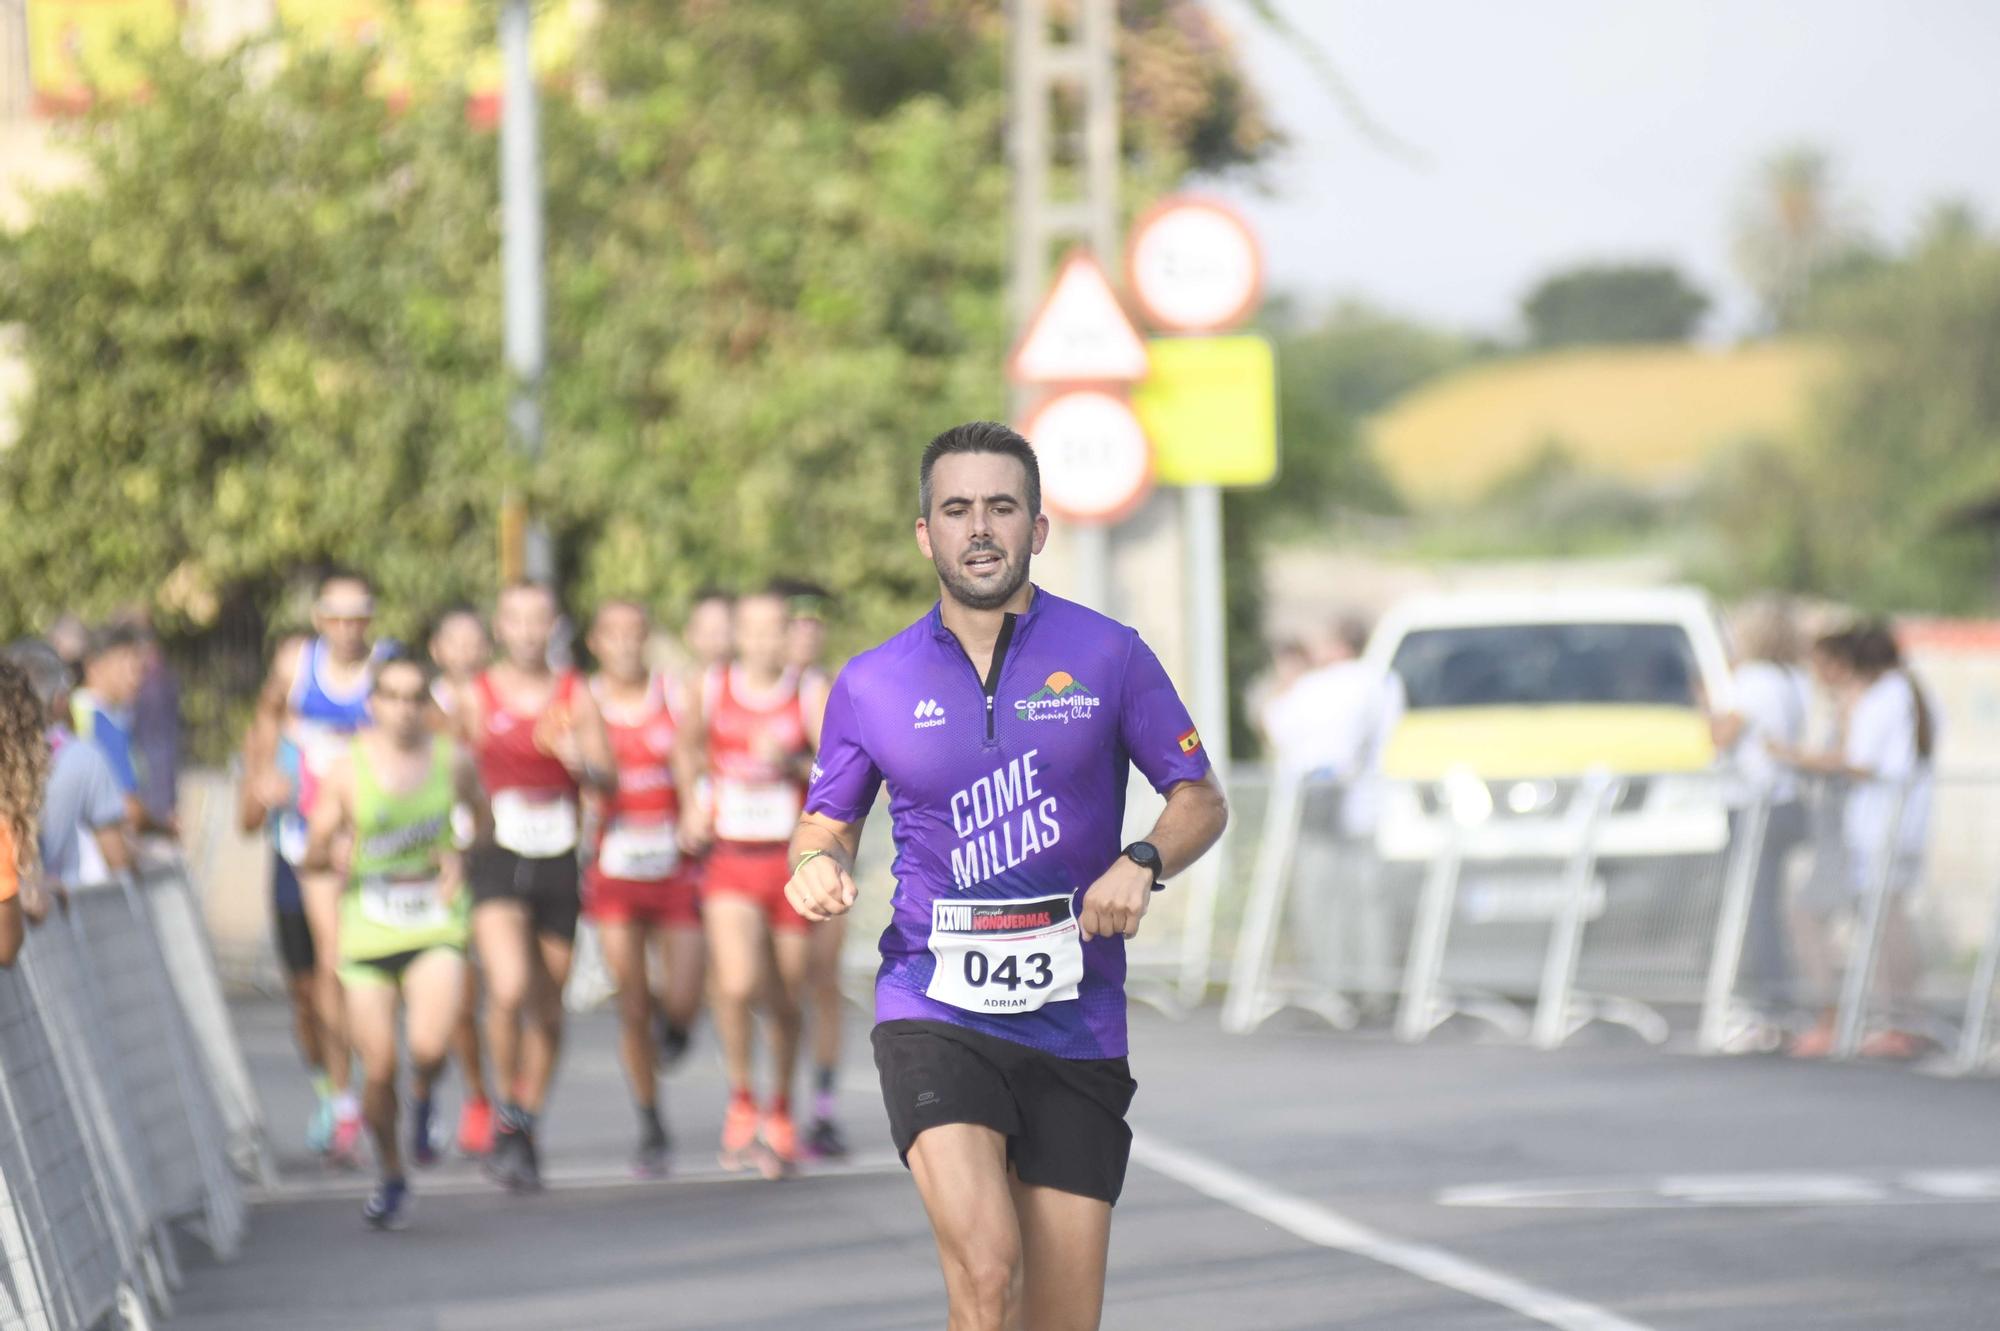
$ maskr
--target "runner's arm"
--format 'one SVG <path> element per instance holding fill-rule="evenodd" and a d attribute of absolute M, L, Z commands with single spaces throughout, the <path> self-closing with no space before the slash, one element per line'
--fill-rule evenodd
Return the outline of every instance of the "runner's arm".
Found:
<path fill-rule="evenodd" d="M 704 849 L 709 839 L 708 811 L 697 796 L 707 765 L 707 735 L 702 690 L 698 683 L 686 689 L 672 757 L 674 776 L 680 800 L 683 849 L 696 852 Z"/>
<path fill-rule="evenodd" d="M 292 637 L 281 643 L 256 705 L 253 721 L 244 743 L 244 779 L 246 799 L 255 800 L 267 812 L 285 805 L 290 799 L 290 783 L 277 766 L 277 750 L 289 708 L 289 698 L 304 649 L 304 638 Z"/>
<path fill-rule="evenodd" d="M 309 820 L 307 845 L 301 869 L 314 872 L 330 872 L 335 870 L 334 847 L 336 840 L 349 824 L 353 770 L 352 759 L 343 753 L 330 767 L 315 799 Z"/>
<path fill-rule="evenodd" d="M 846 913 L 859 895 L 852 873 L 865 819 L 845 823 L 822 814 L 809 812 L 802 814 L 789 844 L 788 859 L 795 868 L 785 888 L 788 901 L 807 920 L 816 922 Z"/>
<path fill-rule="evenodd" d="M 476 766 L 468 754 L 461 749 L 454 755 L 453 780 L 456 800 L 471 812 L 473 819 L 472 846 L 489 845 L 493 839 L 494 823 L 489 800 L 478 776 Z"/>
<path fill-rule="evenodd" d="M 1145 840 L 1157 849 L 1162 861 L 1161 880 L 1177 875 L 1198 860 L 1220 837 L 1228 821 L 1227 802 L 1212 770 L 1197 779 L 1182 781 L 1167 789 L 1165 806 Z M 1135 936 L 1149 904 L 1153 886 L 1151 872 L 1122 853 L 1085 893 L 1078 923 L 1083 937 Z"/>
<path fill-rule="evenodd" d="M 607 729 L 595 699 L 586 688 L 577 688 L 571 708 L 571 723 L 582 766 L 580 777 L 581 783 L 606 795 L 614 795 L 617 789 L 617 771 Z"/>

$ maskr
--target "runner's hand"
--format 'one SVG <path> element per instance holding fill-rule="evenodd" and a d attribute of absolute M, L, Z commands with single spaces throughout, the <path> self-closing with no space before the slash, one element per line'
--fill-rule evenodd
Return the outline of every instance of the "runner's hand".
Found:
<path fill-rule="evenodd" d="M 1079 920 L 1080 933 L 1083 940 L 1120 934 L 1128 938 L 1135 937 L 1152 895 L 1152 873 L 1122 854 L 1090 887 L 1084 895 Z"/>
<path fill-rule="evenodd" d="M 447 908 L 455 903 L 462 889 L 464 880 L 463 857 L 457 854 L 442 856 L 438 881 L 438 897 Z"/>
<path fill-rule="evenodd" d="M 685 807 L 675 836 L 683 854 L 699 855 L 708 850 L 713 839 L 711 814 L 696 801 Z"/>
<path fill-rule="evenodd" d="M 801 865 L 786 884 L 786 897 L 797 913 L 809 921 L 818 922 L 846 913 L 857 899 L 857 887 L 848 871 L 828 854 L 816 854 Z"/>
<path fill-rule="evenodd" d="M 267 811 L 274 811 L 288 808 L 296 798 L 295 784 L 277 769 L 267 769 L 247 779 L 251 797 Z"/>

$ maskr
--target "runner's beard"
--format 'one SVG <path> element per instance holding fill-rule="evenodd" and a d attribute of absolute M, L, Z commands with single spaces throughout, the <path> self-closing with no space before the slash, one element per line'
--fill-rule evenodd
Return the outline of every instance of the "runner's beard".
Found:
<path fill-rule="evenodd" d="M 1003 571 L 998 579 L 986 584 L 976 583 L 968 577 L 959 563 L 934 552 L 933 560 L 941 581 L 950 597 L 967 608 L 975 610 L 993 610 L 1002 606 L 1015 595 L 1028 579 L 1030 568 L 1030 555 L 1025 551 L 1016 559 L 997 546 L 983 546 L 974 548 L 1000 553 L 1003 557 Z"/>

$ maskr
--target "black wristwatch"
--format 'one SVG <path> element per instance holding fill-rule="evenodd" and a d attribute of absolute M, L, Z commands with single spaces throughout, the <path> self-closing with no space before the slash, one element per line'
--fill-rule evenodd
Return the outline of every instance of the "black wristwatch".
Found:
<path fill-rule="evenodd" d="M 1160 891 L 1164 885 L 1161 879 L 1163 868 L 1163 862 L 1157 849 L 1151 843 L 1141 840 L 1132 843 L 1124 848 L 1121 854 L 1149 871 L 1152 876 L 1151 890 Z"/>

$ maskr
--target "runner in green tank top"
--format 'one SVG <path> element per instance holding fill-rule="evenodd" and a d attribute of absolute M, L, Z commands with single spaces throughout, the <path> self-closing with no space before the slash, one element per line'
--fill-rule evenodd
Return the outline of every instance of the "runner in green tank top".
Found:
<path fill-rule="evenodd" d="M 406 1220 L 408 1191 L 397 1141 L 397 1008 L 403 1003 L 412 1071 L 413 1156 L 421 1166 L 437 1159 L 431 1138 L 432 1097 L 462 1005 L 469 913 L 461 853 L 453 843 L 452 806 L 462 803 L 473 811 L 475 842 L 490 837 L 491 816 L 472 769 L 449 739 L 433 735 L 428 726 L 429 678 L 424 664 L 400 652 L 382 660 L 375 673 L 371 697 L 372 721 L 328 772 L 311 816 L 307 866 L 330 868 L 344 857 L 347 871 L 339 912 L 338 953 L 351 1041 L 363 1067 L 365 1116 L 376 1145 L 382 1180 L 363 1215 L 376 1228 L 399 1229 Z"/>

